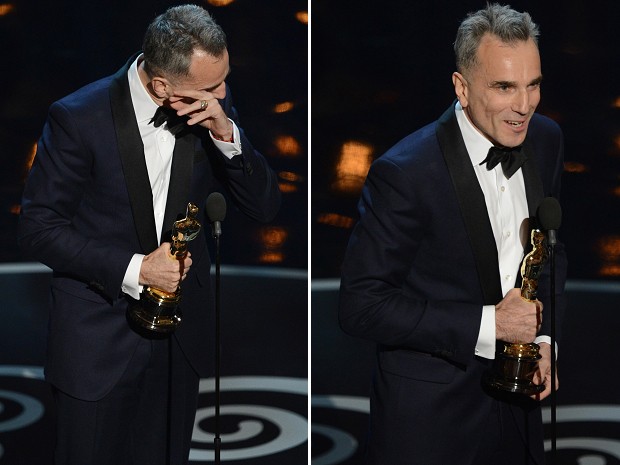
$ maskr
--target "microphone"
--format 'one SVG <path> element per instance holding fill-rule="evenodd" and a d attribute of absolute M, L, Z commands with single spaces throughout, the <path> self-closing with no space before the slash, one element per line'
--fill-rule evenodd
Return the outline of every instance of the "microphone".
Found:
<path fill-rule="evenodd" d="M 548 243 L 551 246 L 555 246 L 557 242 L 557 238 L 556 233 L 560 226 L 562 214 L 559 202 L 553 197 L 546 197 L 539 206 L 537 212 L 537 216 L 541 229 L 546 230 Z"/>
<path fill-rule="evenodd" d="M 218 192 L 213 192 L 208 197 L 206 203 L 206 210 L 209 220 L 212 224 L 214 237 L 218 237 L 222 234 L 221 223 L 224 219 L 226 214 L 226 202 L 224 196 Z"/>

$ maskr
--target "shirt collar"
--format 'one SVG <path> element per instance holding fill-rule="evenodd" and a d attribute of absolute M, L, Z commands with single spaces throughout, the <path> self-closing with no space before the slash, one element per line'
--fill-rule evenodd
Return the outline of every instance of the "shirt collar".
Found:
<path fill-rule="evenodd" d="M 158 106 L 152 99 L 139 78 L 137 66 L 143 55 L 139 55 L 130 67 L 128 73 L 129 87 L 137 122 L 140 124 L 148 124 L 157 110 Z"/>
<path fill-rule="evenodd" d="M 474 166 L 479 165 L 487 156 L 489 150 L 493 145 L 490 141 L 483 136 L 473 125 L 466 115 L 464 110 L 458 100 L 455 106 L 455 114 L 467 151 Z"/>

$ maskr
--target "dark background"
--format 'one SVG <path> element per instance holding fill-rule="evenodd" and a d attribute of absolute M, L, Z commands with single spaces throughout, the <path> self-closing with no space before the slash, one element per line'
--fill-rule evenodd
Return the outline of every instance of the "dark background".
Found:
<path fill-rule="evenodd" d="M 373 160 L 408 134 L 438 118 L 456 98 L 450 76 L 455 69 L 453 45 L 457 27 L 467 13 L 484 7 L 484 1 L 424 1 L 386 0 L 381 3 L 319 0 L 312 3 L 312 210 L 312 278 L 336 277 L 357 211 L 356 206 L 363 179 L 347 192 L 337 188 L 339 158 L 344 142 L 353 141 L 368 145 Z M 510 1 L 512 8 L 529 12 L 542 31 L 539 40 L 543 73 L 542 96 L 538 111 L 555 119 L 564 130 L 566 169 L 561 200 L 563 218 L 560 237 L 566 244 L 569 255 L 569 271 L 571 279 L 617 279 L 620 274 L 620 127 L 619 33 L 620 2 L 595 0 L 537 1 Z"/>
<path fill-rule="evenodd" d="M 284 195 L 281 212 L 270 225 L 262 225 L 248 220 L 229 205 L 224 230 L 226 237 L 222 244 L 223 263 L 274 265 L 306 269 L 307 263 L 307 121 L 308 25 L 297 19 L 298 12 L 307 12 L 307 2 L 303 0 L 277 1 L 236 0 L 226 6 L 216 7 L 206 2 L 194 2 L 208 9 L 227 34 L 232 72 L 228 80 L 241 121 L 241 125 L 257 150 L 261 151 L 278 174 Z M 15 231 L 22 189 L 33 147 L 40 135 L 50 103 L 88 83 L 116 72 L 136 52 L 140 50 L 145 29 L 152 20 L 170 6 L 187 2 L 156 0 L 146 2 L 137 0 L 87 1 L 76 0 L 36 1 L 5 2 L 0 7 L 0 41 L 2 52 L 0 82 L 4 91 L 0 103 L 0 157 L 3 168 L 0 174 L 0 240 L 4 245 L 0 250 L 0 262 L 22 261 L 22 256 L 15 243 Z M 274 106 L 285 102 L 293 103 L 292 111 L 275 113 Z"/>
<path fill-rule="evenodd" d="M 236 0 L 225 6 L 215 6 L 216 0 L 202 2 L 115 0 L 14 1 L 0 2 L 0 83 L 3 89 L 0 103 L 0 294 L 4 296 L 0 315 L 0 464 L 49 465 L 54 442 L 53 417 L 49 388 L 42 380 L 48 303 L 49 269 L 28 263 L 16 246 L 16 231 L 21 195 L 29 165 L 51 103 L 88 83 L 116 72 L 141 46 L 145 26 L 171 5 L 196 2 L 210 11 L 227 34 L 232 72 L 228 80 L 243 128 L 257 150 L 261 151 L 278 175 L 283 196 L 281 212 L 268 226 L 251 221 L 229 204 L 221 238 L 222 279 L 222 459 L 229 464 L 301 464 L 307 462 L 307 361 L 308 163 L 308 39 L 307 0 Z M 200 432 L 213 431 L 213 394 L 207 388 L 199 398 Z M 192 451 L 212 450 L 213 443 L 195 437 Z M 255 426 L 255 434 L 246 433 L 241 441 L 237 433 L 244 421 Z M 288 103 L 288 111 L 277 112 L 276 105 Z M 289 422 L 278 420 L 281 411 L 288 415 Z M 196 457 L 191 463 L 213 463 Z M 227 414 L 236 407 L 241 413 Z"/>
<path fill-rule="evenodd" d="M 311 133 L 311 247 L 312 305 L 311 326 L 312 451 L 313 465 L 358 465 L 361 461 L 368 421 L 367 406 L 374 351 L 373 344 L 344 335 L 337 323 L 338 277 L 348 238 L 358 217 L 357 202 L 369 164 L 406 135 L 437 119 L 456 99 L 450 76 L 455 69 L 453 44 L 458 26 L 467 13 L 485 7 L 485 1 L 432 1 L 388 0 L 373 2 L 313 0 L 312 4 Z M 538 111 L 556 120 L 564 130 L 566 159 L 561 202 L 563 217 L 558 238 L 566 244 L 569 261 L 569 304 L 559 351 L 558 432 L 558 465 L 620 465 L 620 395 L 617 389 L 617 329 L 620 325 L 620 79 L 619 27 L 620 2 L 595 0 L 516 0 L 506 2 L 519 11 L 528 11 L 541 30 L 539 42 L 543 71 L 542 98 Z M 577 406 L 585 412 L 581 420 L 571 419 L 566 410 Z M 607 413 L 605 420 L 597 412 L 598 408 Z M 547 441 L 551 436 L 547 421 Z"/>

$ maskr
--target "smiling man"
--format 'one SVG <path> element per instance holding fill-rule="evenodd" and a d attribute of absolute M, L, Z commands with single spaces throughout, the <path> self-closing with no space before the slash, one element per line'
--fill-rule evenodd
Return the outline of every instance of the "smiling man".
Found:
<path fill-rule="evenodd" d="M 528 125 L 540 100 L 540 85 L 542 80 L 540 59 L 535 37 L 506 43 L 502 38 L 486 32 L 482 37 L 473 61 L 463 60 L 457 64 L 459 71 L 453 74 L 453 81 L 458 99 L 468 119 L 483 136 L 495 145 L 506 147 L 514 147 L 523 143 L 527 134 Z"/>
<path fill-rule="evenodd" d="M 93 83 L 52 104 L 24 192 L 18 239 L 25 253 L 53 269 L 52 294 L 45 375 L 52 388 L 57 410 L 57 443 L 54 462 L 58 465 L 163 465 L 187 463 L 197 403 L 199 378 L 212 376 L 214 307 L 210 286 L 210 259 L 207 247 L 208 234 L 202 233 L 189 243 L 187 257 L 173 260 L 170 253 L 171 227 L 184 216 L 190 202 L 200 207 L 196 220 L 205 226 L 204 203 L 211 192 L 224 191 L 240 210 L 257 221 L 270 221 L 278 211 L 280 198 L 276 176 L 237 125 L 237 116 L 226 81 L 230 68 L 225 34 L 205 10 L 192 4 L 170 8 L 152 22 L 145 33 L 143 52 L 135 55 L 116 74 Z M 183 281 L 181 305 L 182 322 L 172 335 L 130 324 L 127 311 L 138 304 L 143 289 L 151 287 L 173 294 Z"/>
<path fill-rule="evenodd" d="M 558 197 L 563 163 L 563 138 L 557 123 L 535 112 L 540 100 L 541 68 L 537 42 L 539 31 L 528 14 L 495 4 L 469 15 L 459 27 L 455 44 L 457 69 L 452 78 L 457 99 L 439 119 L 402 140 L 372 164 L 359 205 L 360 219 L 352 234 L 342 270 L 339 317 L 342 328 L 349 334 L 377 342 L 377 366 L 371 390 L 370 435 L 366 463 L 376 465 L 531 465 L 544 463 L 543 434 L 539 401 L 550 394 L 550 326 L 543 309 L 551 300 L 548 266 L 540 278 L 537 302 L 521 299 L 519 270 L 535 223 L 536 209 L 545 196 Z M 499 340 L 511 343 L 539 343 L 542 358 L 533 381 L 546 387 L 534 398 L 489 389 L 483 381 L 491 368 Z M 558 316 L 565 307 L 566 256 L 560 244 L 556 254 Z"/>

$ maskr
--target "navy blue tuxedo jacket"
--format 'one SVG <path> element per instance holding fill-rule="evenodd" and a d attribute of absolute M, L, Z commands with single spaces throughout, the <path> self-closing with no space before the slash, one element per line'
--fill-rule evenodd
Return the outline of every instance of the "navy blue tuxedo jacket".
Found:
<path fill-rule="evenodd" d="M 370 448 L 372 463 L 409 464 L 468 464 L 481 438 L 480 432 L 495 399 L 483 391 L 481 380 L 490 362 L 475 356 L 483 305 L 495 305 L 502 299 L 497 250 L 484 199 L 451 106 L 437 121 L 406 137 L 373 163 L 365 184 L 359 205 L 360 219 L 351 236 L 342 271 L 339 314 L 340 325 L 347 333 L 377 342 L 377 369 L 371 397 L 371 431 Z M 523 150 L 528 160 L 522 167 L 531 222 L 542 199 L 547 196 L 558 197 L 563 166 L 563 137 L 557 124 L 542 115 L 533 115 Z M 558 322 L 564 307 L 565 255 L 561 244 L 556 247 L 556 267 Z M 549 264 L 539 283 L 538 298 L 549 308 Z M 527 409 L 530 425 L 531 434 L 540 434 L 540 414 L 537 408 Z M 549 334 L 549 323 L 544 313 L 541 334 Z"/>
<path fill-rule="evenodd" d="M 121 292 L 121 284 L 131 257 L 136 253 L 148 254 L 158 247 L 151 192 L 142 144 L 129 91 L 127 71 L 134 58 L 115 74 L 86 86 L 52 105 L 38 145 L 37 154 L 24 191 L 18 239 L 24 252 L 53 269 L 47 364 L 45 370 L 47 379 L 66 393 L 87 400 L 97 400 L 106 394 L 123 372 L 140 337 L 128 327 L 125 314 L 130 298 Z M 185 215 L 187 203 L 192 202 L 201 207 L 198 218 L 205 230 L 188 246 L 194 263 L 183 285 L 181 308 L 184 320 L 175 334 L 184 352 L 200 376 L 209 376 L 213 349 L 213 308 L 210 287 L 210 260 L 207 246 L 210 230 L 204 211 L 205 200 L 211 192 L 221 191 L 252 219 L 270 221 L 279 209 L 280 195 L 275 175 L 241 130 L 242 154 L 228 159 L 216 149 L 205 129 L 195 127 L 178 136 L 175 145 L 162 242 L 168 240 L 173 222 Z M 227 115 L 235 121 L 237 117 L 228 88 L 227 97 L 220 102 Z"/>

